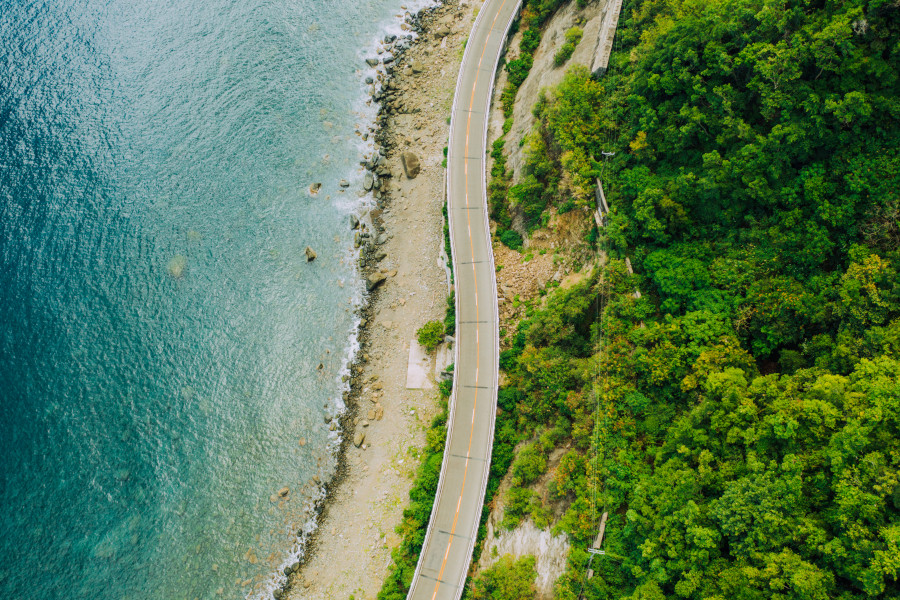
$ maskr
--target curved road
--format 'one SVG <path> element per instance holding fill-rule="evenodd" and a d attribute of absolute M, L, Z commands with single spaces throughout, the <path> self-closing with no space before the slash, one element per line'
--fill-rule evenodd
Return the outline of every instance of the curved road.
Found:
<path fill-rule="evenodd" d="M 509 28 L 522 0 L 485 0 L 468 39 L 458 79 L 451 117 L 447 183 L 449 224 L 455 277 L 457 339 L 453 394 L 451 399 L 447 439 L 436 498 L 423 547 L 408 596 L 410 600 L 457 600 L 462 593 L 477 533 L 489 471 L 494 431 L 499 350 L 496 282 L 486 202 L 486 177 L 485 168 L 487 121 L 496 68 Z"/>

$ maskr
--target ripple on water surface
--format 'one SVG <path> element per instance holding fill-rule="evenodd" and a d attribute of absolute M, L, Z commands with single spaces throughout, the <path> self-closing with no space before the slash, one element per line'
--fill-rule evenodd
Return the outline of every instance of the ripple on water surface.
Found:
<path fill-rule="evenodd" d="M 401 0 L 344 2 L 241 0 L 50 0 L 6 4 L 0 15 L 0 206 L 0 445 L 3 451 L 0 589 L 5 597 L 127 599 L 242 597 L 262 587 L 288 555 L 318 491 L 312 477 L 328 478 L 334 467 L 324 414 L 340 406 L 340 370 L 344 366 L 360 285 L 348 256 L 351 240 L 345 213 L 356 199 L 344 200 L 334 181 L 358 176 L 358 142 L 352 132 L 360 116 L 359 48 L 370 44 L 398 10 Z M 325 184 L 315 199 L 305 191 L 313 180 Z M 307 244 L 319 252 L 315 263 L 305 262 Z"/>

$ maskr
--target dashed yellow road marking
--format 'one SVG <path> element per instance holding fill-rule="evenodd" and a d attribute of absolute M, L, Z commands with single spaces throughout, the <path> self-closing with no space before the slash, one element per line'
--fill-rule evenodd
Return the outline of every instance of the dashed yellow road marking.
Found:
<path fill-rule="evenodd" d="M 480 356 L 480 346 L 478 325 L 479 315 L 477 280 L 474 245 L 471 233 L 471 218 L 468 210 L 466 212 L 467 224 L 472 264 L 475 296 L 476 324 L 476 366 L 474 386 L 475 393 L 470 432 L 466 456 L 470 456 L 472 443 L 474 436 L 474 427 L 477 402 L 479 372 L 477 362 Z M 469 145 L 472 111 L 478 80 L 478 75 L 484 56 L 486 44 L 482 49 L 476 70 L 471 93 L 466 127 L 465 150 L 463 161 L 464 167 L 464 186 L 466 207 L 469 208 L 468 179 L 468 167 Z M 467 457 L 465 464 L 461 489 L 447 545 L 432 597 L 435 600 L 449 555 L 458 521 L 460 508 L 465 489 L 469 461 Z M 492 30 L 507 0 L 503 0 L 491 24 L 490 30 Z M 487 120 L 487 113 L 483 116 Z"/>

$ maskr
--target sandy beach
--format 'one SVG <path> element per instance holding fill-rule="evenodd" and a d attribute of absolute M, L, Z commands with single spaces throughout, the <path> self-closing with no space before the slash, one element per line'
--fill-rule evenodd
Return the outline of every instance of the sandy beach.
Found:
<path fill-rule="evenodd" d="M 402 516 L 424 441 L 424 431 L 438 409 L 438 389 L 406 389 L 408 356 L 418 328 L 430 320 L 443 320 L 449 287 L 440 254 L 443 243 L 441 209 L 444 198 L 443 150 L 447 143 L 449 114 L 464 42 L 481 2 L 449 2 L 431 11 L 421 20 L 426 32 L 394 64 L 391 88 L 397 92 L 388 110 L 382 110 L 382 126 L 376 137 L 386 152 L 391 176 L 382 179 L 384 194 L 373 222 L 390 238 L 381 248 L 388 255 L 374 268 L 388 277 L 370 299 L 359 361 L 355 369 L 350 416 L 345 420 L 347 440 L 366 436 L 361 446 L 345 442 L 340 472 L 320 517 L 320 525 L 307 550 L 306 558 L 283 597 L 288 599 L 375 598 L 391 562 L 390 550 L 400 542 L 394 531 Z M 414 178 L 407 177 L 399 155 L 410 151 L 420 160 L 421 172 Z"/>

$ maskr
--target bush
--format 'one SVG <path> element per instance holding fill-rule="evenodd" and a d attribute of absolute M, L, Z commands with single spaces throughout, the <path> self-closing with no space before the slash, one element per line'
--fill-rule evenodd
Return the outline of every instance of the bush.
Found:
<path fill-rule="evenodd" d="M 501 243 L 514 250 L 520 250 L 523 245 L 523 240 L 520 234 L 513 230 L 509 229 L 498 232 Z"/>
<path fill-rule="evenodd" d="M 440 321 L 430 321 L 417 330 L 417 339 L 420 345 L 424 346 L 428 351 L 432 351 L 443 342 L 445 331 L 444 324 Z"/>
<path fill-rule="evenodd" d="M 583 30 L 575 25 L 567 31 L 565 35 L 566 42 L 564 44 L 558 51 L 554 57 L 554 64 L 558 67 L 564 64 L 572 55 L 583 35 Z"/>
<path fill-rule="evenodd" d="M 447 298 L 447 304 L 444 321 L 445 334 L 451 336 L 455 335 L 455 324 L 456 326 L 455 317 L 455 291 L 452 291 L 450 295 Z"/>
<path fill-rule="evenodd" d="M 480 573 L 473 580 L 471 586 L 471 599 L 476 600 L 486 599 L 495 600 L 520 600 L 524 598 L 533 598 L 535 594 L 534 582 L 536 578 L 535 564 L 536 560 L 534 556 L 528 555 L 516 560 L 512 555 L 506 554 L 496 564 Z"/>
<path fill-rule="evenodd" d="M 518 58 L 510 61 L 506 66 L 509 75 L 508 80 L 513 87 L 518 88 L 526 78 L 533 64 L 533 57 L 529 54 L 524 54 Z"/>

